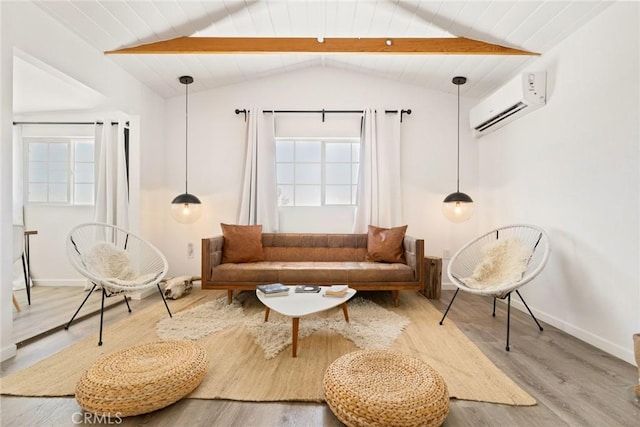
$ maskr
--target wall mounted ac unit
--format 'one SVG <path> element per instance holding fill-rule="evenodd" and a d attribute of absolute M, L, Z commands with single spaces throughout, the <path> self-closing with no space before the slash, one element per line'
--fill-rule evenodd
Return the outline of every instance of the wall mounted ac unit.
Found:
<path fill-rule="evenodd" d="M 546 101 L 546 72 L 525 72 L 510 81 L 495 92 L 480 102 L 470 110 L 470 124 L 475 137 L 479 137 L 495 130 L 545 105 Z"/>

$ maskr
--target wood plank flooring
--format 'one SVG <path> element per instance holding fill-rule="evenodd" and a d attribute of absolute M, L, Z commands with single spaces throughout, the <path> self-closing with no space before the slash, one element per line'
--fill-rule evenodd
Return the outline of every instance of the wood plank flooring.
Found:
<path fill-rule="evenodd" d="M 476 402 L 452 400 L 445 426 L 529 426 L 533 427 L 580 426 L 640 426 L 640 408 L 631 402 L 628 389 L 639 376 L 635 366 L 622 361 L 545 324 L 543 333 L 539 331 L 528 314 L 512 310 L 511 335 L 511 352 L 505 352 L 506 309 L 499 303 L 496 318 L 491 317 L 491 300 L 460 292 L 445 322 L 453 321 L 479 348 L 517 383 L 537 399 L 538 405 L 531 407 L 517 407 Z M 83 419 L 85 424 L 97 425 L 115 423 L 125 426 L 173 426 L 178 425 L 201 426 L 342 426 L 325 404 L 299 403 L 262 403 L 184 399 L 169 407 L 146 415 L 118 420 Z M 2 426 L 74 426 L 83 421 L 79 408 L 73 398 L 33 398 L 1 396 L 0 405 Z M 32 364 L 96 331 L 98 325 L 96 317 L 80 321 L 67 331 L 61 330 L 32 341 L 19 348 L 17 357 L 2 363 L 1 372 L 3 376 Z M 138 310 L 151 304 L 162 304 L 158 294 L 139 301 L 131 301 L 132 310 Z M 109 309 L 105 314 L 105 324 L 112 323 L 127 315 L 126 309 Z M 431 301 L 443 312 L 452 295 L 452 291 L 443 291 L 441 300 Z"/>
<path fill-rule="evenodd" d="M 87 294 L 81 287 L 67 287 L 33 286 L 31 290 L 31 306 L 27 302 L 26 290 L 13 291 L 22 309 L 19 313 L 14 307 L 13 315 L 13 341 L 20 346 L 28 341 L 61 328 L 69 321 Z M 101 295 L 99 291 L 94 291 L 80 311 L 74 323 L 79 320 L 99 313 L 101 302 Z M 124 304 L 123 296 L 115 296 L 105 299 L 105 310 L 109 309 L 116 305 Z M 126 310 L 125 305 L 121 309 Z"/>

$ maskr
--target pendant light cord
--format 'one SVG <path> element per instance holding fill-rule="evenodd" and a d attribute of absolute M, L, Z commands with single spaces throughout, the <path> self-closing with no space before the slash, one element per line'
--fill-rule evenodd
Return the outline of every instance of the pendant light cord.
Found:
<path fill-rule="evenodd" d="M 185 86 L 185 194 L 188 194 L 188 82 Z"/>
<path fill-rule="evenodd" d="M 460 177 L 459 179 L 460 161 L 460 85 L 457 85 L 458 92 L 457 97 L 457 192 L 459 192 L 459 185 Z"/>

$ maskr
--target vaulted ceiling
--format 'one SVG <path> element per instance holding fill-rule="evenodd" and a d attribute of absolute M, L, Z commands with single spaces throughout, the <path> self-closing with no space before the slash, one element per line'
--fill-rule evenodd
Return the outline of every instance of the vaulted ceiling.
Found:
<path fill-rule="evenodd" d="M 204 37 L 309 37 L 386 38 L 463 37 L 544 54 L 608 6 L 608 1 L 446 1 L 394 0 L 236 0 L 198 1 L 171 0 L 153 1 L 72 0 L 56 1 L 46 0 L 35 3 L 98 49 L 103 52 L 185 36 Z M 190 90 L 199 91 L 278 73 L 314 66 L 330 67 L 353 70 L 427 88 L 453 93 L 457 88 L 450 82 L 454 75 L 465 75 L 469 82 L 460 89 L 464 96 L 483 97 L 530 64 L 537 56 L 442 55 L 335 53 L 245 53 L 241 54 L 176 54 L 110 55 L 111 59 L 162 97 L 171 97 L 184 93 L 177 76 L 188 74 L 196 79 Z"/>

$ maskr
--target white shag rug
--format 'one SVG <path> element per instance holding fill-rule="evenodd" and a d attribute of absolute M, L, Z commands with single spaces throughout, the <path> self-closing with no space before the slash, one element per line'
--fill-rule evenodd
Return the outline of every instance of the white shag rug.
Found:
<path fill-rule="evenodd" d="M 188 339 L 195 340 L 224 329 L 240 324 L 250 332 L 256 342 L 263 350 L 266 359 L 270 359 L 292 344 L 292 319 L 271 310 L 268 322 L 264 322 L 264 310 L 246 316 L 241 304 L 235 299 L 232 304 L 227 304 L 227 299 L 224 297 L 183 312 L 178 313 L 171 318 L 163 318 L 156 326 L 156 334 L 163 339 Z M 358 347 L 364 349 L 388 349 L 410 322 L 408 318 L 386 309 L 364 298 L 354 298 L 348 302 L 349 322 L 345 321 L 342 310 L 338 307 L 331 310 L 303 317 L 300 321 L 298 339 L 302 339 L 321 329 L 329 329 L 352 341 Z"/>

